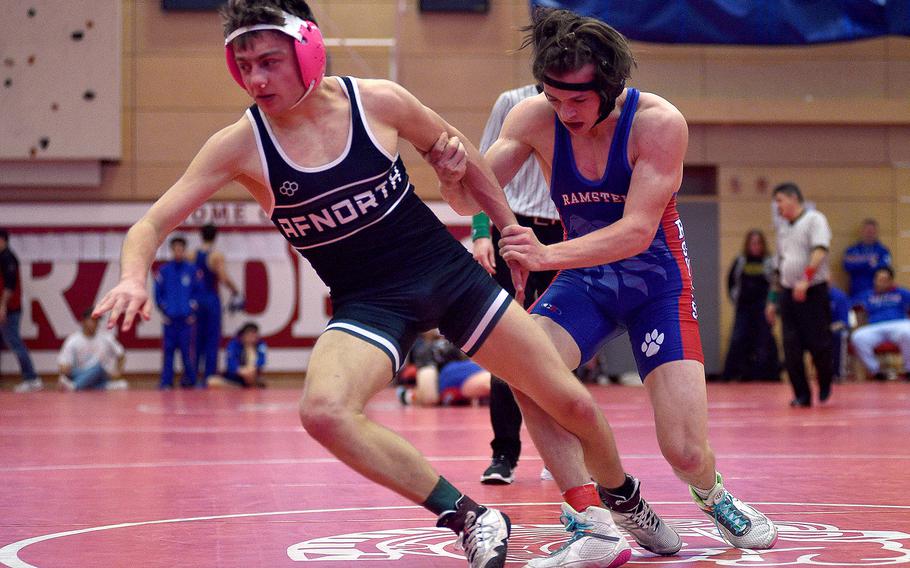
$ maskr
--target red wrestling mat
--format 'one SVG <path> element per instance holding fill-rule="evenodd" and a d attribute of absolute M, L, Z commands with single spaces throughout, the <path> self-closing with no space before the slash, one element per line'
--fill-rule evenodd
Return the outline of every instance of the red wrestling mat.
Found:
<path fill-rule="evenodd" d="M 368 483 L 328 455 L 303 432 L 296 417 L 296 391 L 56 393 L 0 394 L 0 567 L 87 567 L 466 566 L 450 532 L 435 528 L 431 515 L 390 492 Z M 731 549 L 721 542 L 710 520 L 688 501 L 686 489 L 659 455 L 644 389 L 614 386 L 593 388 L 616 432 L 626 469 L 642 479 L 644 495 L 681 534 L 686 547 L 675 557 L 661 558 L 636 548 L 630 564 L 688 567 L 751 566 L 910 566 L 910 443 L 910 384 L 863 383 L 838 387 L 828 408 L 789 409 L 789 388 L 784 385 L 709 385 L 711 437 L 726 484 L 739 498 L 757 505 L 779 525 L 780 537 L 775 550 L 758 552 Z M 477 480 L 489 461 L 489 425 L 487 408 L 423 409 L 399 406 L 390 389 L 368 408 L 373 418 L 400 432 L 426 454 L 441 473 L 479 502 L 500 505 L 514 520 L 509 556 L 515 566 L 558 545 L 565 537 L 558 522 L 558 490 L 553 482 L 538 480 L 541 463 L 529 440 L 512 486 L 482 486 Z"/>

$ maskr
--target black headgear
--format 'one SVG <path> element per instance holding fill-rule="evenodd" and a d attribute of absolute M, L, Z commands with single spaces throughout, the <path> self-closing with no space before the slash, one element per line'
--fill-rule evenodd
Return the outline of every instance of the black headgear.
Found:
<path fill-rule="evenodd" d="M 543 83 L 552 87 L 564 90 L 581 92 L 586 91 L 595 91 L 600 99 L 599 116 L 594 126 L 606 119 L 615 107 L 616 100 L 623 90 L 625 85 L 625 80 L 614 91 L 615 94 L 607 93 L 603 84 L 595 79 L 586 82 L 572 83 L 565 82 L 554 79 L 544 73 L 542 81 Z"/>

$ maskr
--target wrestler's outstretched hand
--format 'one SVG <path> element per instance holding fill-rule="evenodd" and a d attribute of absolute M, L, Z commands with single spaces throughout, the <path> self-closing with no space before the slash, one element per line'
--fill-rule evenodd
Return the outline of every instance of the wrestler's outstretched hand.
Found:
<path fill-rule="evenodd" d="M 106 327 L 110 329 L 114 328 L 121 316 L 124 316 L 120 331 L 126 331 L 131 328 L 137 315 L 148 321 L 151 316 L 151 301 L 144 283 L 131 280 L 123 280 L 107 293 L 95 307 L 92 313 L 93 318 L 99 318 L 105 313 L 110 312 Z"/>

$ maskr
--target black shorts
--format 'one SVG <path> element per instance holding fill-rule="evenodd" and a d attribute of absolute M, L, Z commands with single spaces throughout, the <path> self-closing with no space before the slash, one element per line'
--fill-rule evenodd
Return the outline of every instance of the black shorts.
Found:
<path fill-rule="evenodd" d="M 469 356 L 473 355 L 483 343 L 509 305 L 511 298 L 483 269 L 460 244 L 458 250 L 451 250 L 435 260 L 429 272 L 407 267 L 416 277 L 403 279 L 397 284 L 372 291 L 359 291 L 354 298 L 333 298 L 333 316 L 325 329 L 349 333 L 383 350 L 390 358 L 394 372 L 400 369 L 418 334 L 437 327 L 445 337 Z"/>

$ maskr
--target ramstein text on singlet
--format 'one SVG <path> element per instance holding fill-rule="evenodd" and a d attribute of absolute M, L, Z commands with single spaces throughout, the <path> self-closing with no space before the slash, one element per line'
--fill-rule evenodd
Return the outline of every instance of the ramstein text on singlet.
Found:
<path fill-rule="evenodd" d="M 563 205 L 568 205 L 588 203 L 624 203 L 626 200 L 626 195 L 599 191 L 589 191 L 585 192 L 572 192 L 562 195 Z"/>
<path fill-rule="evenodd" d="M 396 164 L 391 166 L 387 174 L 387 179 L 370 189 L 345 198 L 333 204 L 299 215 L 291 217 L 276 216 L 276 221 L 286 237 L 305 237 L 309 232 L 314 231 L 318 233 L 347 224 L 365 215 L 373 208 L 378 208 L 392 197 L 398 190 L 402 180 L 402 176 Z"/>

